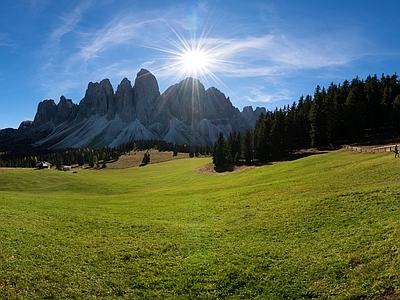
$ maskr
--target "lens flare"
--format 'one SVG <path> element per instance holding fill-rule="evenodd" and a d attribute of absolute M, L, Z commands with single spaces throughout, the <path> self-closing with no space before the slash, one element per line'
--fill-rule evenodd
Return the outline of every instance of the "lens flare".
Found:
<path fill-rule="evenodd" d="M 225 74 L 232 66 L 235 62 L 224 59 L 226 56 L 226 44 L 221 44 L 219 39 L 213 38 L 207 35 L 211 32 L 204 29 L 199 36 L 192 32 L 188 34 L 184 31 L 177 32 L 167 21 L 164 22 L 171 31 L 172 35 L 168 37 L 164 36 L 159 38 L 159 42 L 163 42 L 165 46 L 160 46 L 160 43 L 156 43 L 153 45 L 141 45 L 164 54 L 161 56 L 155 57 L 152 66 L 152 71 L 156 73 L 158 77 L 171 78 L 172 83 L 188 77 L 192 77 L 201 81 L 208 85 L 212 82 L 222 85 L 230 90 L 221 80 L 217 74 L 220 71 Z M 189 37 L 184 36 L 189 35 Z"/>
<path fill-rule="evenodd" d="M 200 50 L 189 50 L 182 54 L 181 58 L 184 69 L 190 74 L 193 74 L 198 75 L 199 72 L 204 73 L 207 71 L 209 64 L 210 58 L 208 57 L 207 56 L 205 52 Z"/>

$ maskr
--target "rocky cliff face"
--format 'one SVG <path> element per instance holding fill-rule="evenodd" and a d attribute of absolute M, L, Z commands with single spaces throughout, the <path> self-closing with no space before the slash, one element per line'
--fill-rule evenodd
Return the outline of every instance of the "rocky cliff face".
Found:
<path fill-rule="evenodd" d="M 45 100 L 40 102 L 33 122 L 24 121 L 16 132 L 18 136 L 30 135 L 36 137 L 35 145 L 40 145 L 50 148 L 91 147 L 114 146 L 137 139 L 163 139 L 169 142 L 184 143 L 190 145 L 199 145 L 212 144 L 217 138 L 221 131 L 227 136 L 233 129 L 242 132 L 247 128 L 251 128 L 259 114 L 266 111 L 258 108 L 254 111 L 251 107 L 246 107 L 242 113 L 238 110 L 222 92 L 213 87 L 206 90 L 201 82 L 196 79 L 188 78 L 169 88 L 161 95 L 156 78 L 147 70 L 143 69 L 138 72 L 133 87 L 130 80 L 124 78 L 118 86 L 115 92 L 109 80 L 105 79 L 98 83 L 89 83 L 84 97 L 79 104 L 74 104 L 71 100 L 61 96 L 59 103 L 55 104 L 54 100 Z"/>
<path fill-rule="evenodd" d="M 87 89 L 84 97 L 81 101 L 79 105 L 78 119 L 80 120 L 91 117 L 96 115 L 103 116 L 107 114 L 109 109 L 112 115 L 115 105 L 115 101 L 113 87 L 108 79 L 104 79 L 99 83 L 94 83 L 90 82 Z"/>
<path fill-rule="evenodd" d="M 38 104 L 38 108 L 33 123 L 33 125 L 39 125 L 47 122 L 52 121 L 57 111 L 57 106 L 54 101 L 55 100 L 44 100 Z"/>
<path fill-rule="evenodd" d="M 168 112 L 162 112 L 163 107 L 160 96 L 159 87 L 156 79 L 153 74 L 146 70 L 142 69 L 137 75 L 135 82 L 134 89 L 134 97 L 135 107 L 137 118 L 142 124 L 150 124 L 155 122 L 158 116 L 162 114 L 168 114 Z"/>
<path fill-rule="evenodd" d="M 109 111 L 109 119 L 114 119 L 116 113 L 122 121 L 128 123 L 132 121 L 137 117 L 135 112 L 134 105 L 133 88 L 130 81 L 126 78 L 124 78 L 119 85 L 116 92 L 115 97 L 115 109 Z"/>
<path fill-rule="evenodd" d="M 74 104 L 71 99 L 67 99 L 63 96 L 61 96 L 60 99 L 59 103 L 57 106 L 57 110 L 54 116 L 54 123 L 57 125 L 62 123 L 68 120 L 71 116 L 72 114 L 72 118 L 74 118 L 76 114 L 77 110 L 77 105 Z"/>

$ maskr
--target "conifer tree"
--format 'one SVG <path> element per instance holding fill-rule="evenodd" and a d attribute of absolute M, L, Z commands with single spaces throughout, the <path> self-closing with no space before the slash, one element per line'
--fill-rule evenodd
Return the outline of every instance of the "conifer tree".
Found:
<path fill-rule="evenodd" d="M 285 151 L 284 144 L 285 146 L 285 117 L 284 113 L 281 109 L 274 111 L 274 117 L 269 138 L 270 139 L 272 156 L 276 158 L 281 158 Z"/>
<path fill-rule="evenodd" d="M 148 150 L 147 151 L 144 155 L 142 160 L 142 164 L 141 164 L 142 166 L 146 165 L 150 163 L 150 154 Z"/>
<path fill-rule="evenodd" d="M 249 165 L 251 164 L 253 157 L 253 135 L 252 131 L 248 129 L 249 130 L 246 130 L 243 138 L 242 147 L 242 156 L 244 159 L 246 164 Z"/>
<path fill-rule="evenodd" d="M 382 112 L 380 106 L 380 83 L 376 75 L 372 76 L 368 75 L 365 81 L 364 88 L 365 99 L 366 107 L 366 112 L 367 126 L 372 129 L 376 129 L 382 121 Z"/>
<path fill-rule="evenodd" d="M 214 164 L 216 168 L 222 168 L 231 166 L 233 160 L 231 156 L 222 132 L 220 132 L 218 138 L 218 140 L 214 143 L 213 152 L 213 164 Z"/>
<path fill-rule="evenodd" d="M 352 139 L 360 135 L 365 129 L 366 121 L 365 105 L 364 84 L 357 77 L 352 80 L 349 92 L 347 96 L 344 108 L 345 118 L 345 125 L 347 129 L 347 137 Z"/>
<path fill-rule="evenodd" d="M 238 164 L 240 160 L 241 148 L 241 140 L 240 133 L 238 133 L 234 130 L 229 134 L 227 142 L 227 148 L 228 148 L 230 152 L 230 156 L 235 164 Z"/>
<path fill-rule="evenodd" d="M 310 123 L 311 127 L 310 131 L 311 145 L 313 147 L 318 147 L 326 144 L 326 117 L 324 104 L 325 92 L 324 87 L 321 91 L 319 84 L 316 88 L 314 96 L 314 100 L 310 109 L 309 116 Z"/>
<path fill-rule="evenodd" d="M 392 116 L 395 121 L 393 122 L 393 126 L 397 133 L 399 133 L 400 131 L 400 93 L 399 96 L 398 94 L 393 102 L 393 114 Z"/>
<path fill-rule="evenodd" d="M 267 130 L 266 123 L 266 119 L 264 115 L 265 114 L 261 114 L 257 121 L 256 120 L 254 131 L 254 158 L 258 159 L 260 161 L 266 161 L 268 158 L 268 137 L 269 133 Z"/>

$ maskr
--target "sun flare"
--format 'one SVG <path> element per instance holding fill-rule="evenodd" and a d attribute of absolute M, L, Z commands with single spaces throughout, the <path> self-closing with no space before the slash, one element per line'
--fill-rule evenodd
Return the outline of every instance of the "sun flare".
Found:
<path fill-rule="evenodd" d="M 225 85 L 220 79 L 217 74 L 231 69 L 231 67 L 235 62 L 226 59 L 227 55 L 226 50 L 227 44 L 222 42 L 217 38 L 208 37 L 206 33 L 210 33 L 204 29 L 200 37 L 196 37 L 196 34 L 190 34 L 190 38 L 186 37 L 183 33 L 180 33 L 166 22 L 167 25 L 171 30 L 173 36 L 162 39 L 162 41 L 167 42 L 164 46 L 154 45 L 148 45 L 144 47 L 164 53 L 164 55 L 158 57 L 154 60 L 163 62 L 153 72 L 158 72 L 164 76 L 173 77 L 172 81 L 175 82 L 184 78 L 191 77 L 200 80 L 208 85 L 212 82 L 216 82 L 225 86 Z"/>
<path fill-rule="evenodd" d="M 207 56 L 205 52 L 200 50 L 190 50 L 184 52 L 181 57 L 183 66 L 186 72 L 193 74 L 204 73 L 205 73 L 210 63 L 210 58 L 208 57 Z"/>

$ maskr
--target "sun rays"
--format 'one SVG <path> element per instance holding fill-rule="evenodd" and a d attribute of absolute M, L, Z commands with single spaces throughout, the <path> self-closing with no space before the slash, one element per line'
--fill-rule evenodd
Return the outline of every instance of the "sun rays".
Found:
<path fill-rule="evenodd" d="M 190 74 L 194 74 L 196 78 L 199 72 L 204 73 L 206 73 L 210 64 L 210 59 L 205 52 L 200 49 L 201 50 L 190 50 L 184 53 L 181 57 L 184 70 Z"/>
<path fill-rule="evenodd" d="M 233 66 L 234 62 L 225 59 L 226 53 L 224 50 L 225 44 L 221 43 L 221 39 L 216 39 L 208 36 L 210 32 L 204 29 L 198 37 L 195 30 L 177 30 L 165 20 L 164 21 L 170 31 L 170 35 L 166 37 L 161 37 L 162 42 L 162 46 L 158 45 L 141 45 L 159 53 L 154 57 L 154 62 L 150 69 L 160 77 L 170 78 L 173 83 L 188 77 L 198 79 L 202 82 L 208 85 L 215 82 L 226 87 L 217 74 L 221 71 L 227 70 L 229 65 Z"/>

